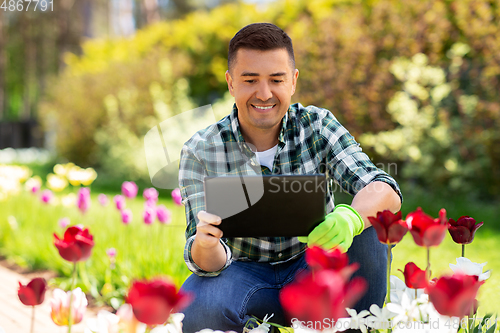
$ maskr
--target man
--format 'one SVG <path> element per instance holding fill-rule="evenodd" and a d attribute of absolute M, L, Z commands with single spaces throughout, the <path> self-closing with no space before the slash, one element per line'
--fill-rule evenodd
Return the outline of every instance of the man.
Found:
<path fill-rule="evenodd" d="M 396 212 L 400 209 L 402 197 L 397 183 L 387 174 L 373 165 L 347 130 L 341 126 L 329 111 L 312 106 L 304 107 L 299 104 L 290 105 L 300 72 L 296 69 L 291 39 L 279 28 L 269 23 L 257 23 L 244 27 L 232 39 L 229 46 L 227 79 L 228 89 L 236 101 L 231 114 L 211 126 L 195 134 L 184 146 L 181 155 L 179 179 L 187 220 L 185 260 L 190 270 L 195 273 L 188 278 L 181 289 L 195 293 L 195 300 L 185 311 L 184 332 L 190 333 L 205 328 L 240 331 L 252 315 L 262 319 L 267 314 L 275 313 L 272 322 L 289 325 L 278 300 L 280 289 L 292 281 L 296 273 L 307 268 L 303 253 L 307 246 L 318 245 L 328 249 L 339 246 L 348 252 L 351 262 L 359 262 L 361 266 L 357 273 L 368 280 L 370 288 L 365 296 L 356 306 L 356 310 L 367 309 L 373 302 L 382 305 L 386 289 L 386 246 L 379 243 L 367 217 L 386 209 Z M 219 176 L 225 173 L 224 161 L 217 161 L 215 152 L 207 153 L 217 143 L 223 146 L 246 142 L 254 146 L 264 174 L 300 174 L 327 173 L 339 185 L 354 196 L 352 204 L 334 206 L 331 184 L 327 192 L 327 217 L 306 238 L 225 238 L 217 226 L 222 219 L 204 211 L 203 177 L 208 176 Z M 285 205 L 275 209 L 287 209 Z"/>

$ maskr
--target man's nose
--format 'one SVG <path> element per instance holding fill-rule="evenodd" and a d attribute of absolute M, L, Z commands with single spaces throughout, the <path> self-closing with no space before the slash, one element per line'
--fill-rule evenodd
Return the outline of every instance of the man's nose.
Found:
<path fill-rule="evenodd" d="M 262 101 L 266 101 L 272 98 L 273 95 L 269 85 L 268 83 L 269 82 L 261 81 L 257 89 L 256 98 L 257 98 Z"/>

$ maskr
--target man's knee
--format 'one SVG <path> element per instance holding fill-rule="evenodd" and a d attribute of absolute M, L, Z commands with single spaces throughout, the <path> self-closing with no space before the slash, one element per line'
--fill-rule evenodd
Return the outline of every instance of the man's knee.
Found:
<path fill-rule="evenodd" d="M 230 293 L 225 293 L 222 287 L 217 285 L 216 277 L 200 277 L 192 274 L 185 282 L 181 288 L 184 292 L 188 292 L 192 295 L 193 299 L 192 303 L 181 312 L 185 315 L 183 322 L 183 332 L 187 333 L 194 332 L 207 328 L 217 330 L 234 330 L 241 326 L 241 319 L 238 315 L 235 304 L 227 300 L 231 298 Z"/>

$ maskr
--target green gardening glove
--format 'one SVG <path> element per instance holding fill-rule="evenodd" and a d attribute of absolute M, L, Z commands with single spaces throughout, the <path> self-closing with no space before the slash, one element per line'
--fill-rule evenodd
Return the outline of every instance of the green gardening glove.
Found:
<path fill-rule="evenodd" d="M 298 237 L 298 241 L 305 243 L 310 247 L 316 245 L 328 250 L 338 246 L 342 247 L 346 252 L 353 242 L 353 238 L 361 233 L 364 229 L 364 223 L 362 218 L 357 211 L 348 205 L 340 204 L 335 207 L 334 211 L 326 216 L 324 221 L 314 228 L 314 230 L 306 237 Z"/>

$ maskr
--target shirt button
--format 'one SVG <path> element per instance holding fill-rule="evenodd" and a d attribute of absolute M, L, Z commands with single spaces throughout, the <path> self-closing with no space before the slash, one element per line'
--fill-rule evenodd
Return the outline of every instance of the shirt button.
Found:
<path fill-rule="evenodd" d="M 282 257 L 282 253 L 279 253 L 278 256 L 280 259 Z"/>

